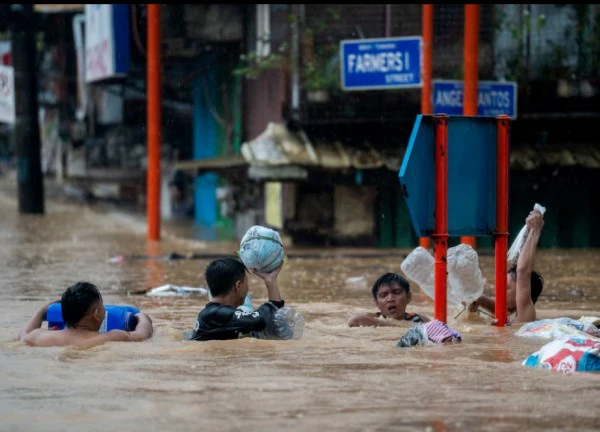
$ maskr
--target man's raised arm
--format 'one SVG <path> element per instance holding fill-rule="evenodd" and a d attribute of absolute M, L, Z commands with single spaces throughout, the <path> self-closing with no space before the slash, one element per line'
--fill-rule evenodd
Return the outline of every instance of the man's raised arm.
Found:
<path fill-rule="evenodd" d="M 536 320 L 536 313 L 534 304 L 531 295 L 531 276 L 534 266 L 537 247 L 538 242 L 541 236 L 541 232 L 544 224 L 543 216 L 538 211 L 532 211 L 526 219 L 526 223 L 529 229 L 528 235 L 521 251 L 517 262 L 516 293 L 516 308 L 517 306 L 516 322 L 529 322 Z"/>

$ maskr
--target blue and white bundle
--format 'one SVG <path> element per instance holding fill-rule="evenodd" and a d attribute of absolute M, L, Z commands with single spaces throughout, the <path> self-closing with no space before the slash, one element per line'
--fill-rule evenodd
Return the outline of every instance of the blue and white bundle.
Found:
<path fill-rule="evenodd" d="M 261 272 L 270 273 L 276 269 L 282 264 L 284 257 L 284 250 L 279 233 L 271 229 L 257 225 L 250 228 L 243 237 L 240 246 L 239 254 L 240 258 L 246 267 Z"/>

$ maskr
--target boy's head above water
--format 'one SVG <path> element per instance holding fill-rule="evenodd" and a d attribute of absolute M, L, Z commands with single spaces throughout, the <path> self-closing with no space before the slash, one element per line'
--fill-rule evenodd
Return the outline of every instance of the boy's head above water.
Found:
<path fill-rule="evenodd" d="M 245 298 L 248 293 L 248 284 L 247 269 L 241 261 L 233 258 L 221 258 L 210 263 L 205 272 L 205 276 L 212 298 L 222 298 L 226 296 L 234 295 L 239 302 L 239 305 L 243 304 Z"/>
<path fill-rule="evenodd" d="M 408 281 L 400 275 L 393 273 L 386 273 L 379 278 L 374 284 L 371 290 L 375 304 L 381 313 L 386 317 L 403 320 L 406 308 L 411 299 L 410 286 Z"/>
<path fill-rule="evenodd" d="M 61 303 L 63 319 L 68 328 L 73 328 L 84 327 L 88 329 L 97 331 L 100 327 L 105 317 L 105 310 L 100 292 L 96 286 L 87 282 L 79 282 L 66 289 L 61 298 Z"/>
<path fill-rule="evenodd" d="M 508 270 L 507 279 L 507 309 L 509 313 L 515 312 L 517 308 L 517 303 L 516 299 L 517 295 L 516 283 L 517 277 L 517 267 L 513 266 Z M 543 290 L 544 284 L 544 279 L 538 272 L 532 271 L 530 276 L 531 292 L 531 298 L 534 305 Z"/>

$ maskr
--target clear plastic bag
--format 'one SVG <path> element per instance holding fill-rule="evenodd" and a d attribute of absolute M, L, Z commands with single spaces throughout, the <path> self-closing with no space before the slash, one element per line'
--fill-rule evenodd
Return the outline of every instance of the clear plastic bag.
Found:
<path fill-rule="evenodd" d="M 272 315 L 272 319 L 268 321 L 265 329 L 258 334 L 258 339 L 282 340 L 299 339 L 302 337 L 304 328 L 305 321 L 303 316 L 292 308 L 288 307 L 283 307 L 278 310 Z"/>
<path fill-rule="evenodd" d="M 429 340 L 426 335 L 426 333 L 421 325 L 416 325 L 408 330 L 408 332 L 401 337 L 396 343 L 396 347 L 410 347 L 417 346 L 434 345 Z"/>
<path fill-rule="evenodd" d="M 524 225 L 513 242 L 508 252 L 508 262 L 510 266 L 515 266 L 518 260 L 519 256 L 528 234 L 529 230 L 527 226 L 528 225 Z M 543 215 L 545 214 L 546 208 L 537 203 L 536 203 L 533 210 L 538 211 Z"/>

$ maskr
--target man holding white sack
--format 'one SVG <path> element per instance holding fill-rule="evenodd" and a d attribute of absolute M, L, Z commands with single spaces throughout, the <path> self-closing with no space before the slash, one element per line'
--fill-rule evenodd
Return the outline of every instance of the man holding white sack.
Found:
<path fill-rule="evenodd" d="M 536 251 L 544 223 L 542 211 L 533 210 L 526 219 L 527 235 L 515 265 L 508 270 L 507 281 L 507 296 L 508 324 L 526 323 L 536 320 L 535 303 L 542 291 L 544 282 L 542 276 L 533 270 Z M 479 306 L 493 313 L 495 309 L 495 299 L 482 296 L 469 305 L 469 311 L 476 311 Z"/>

